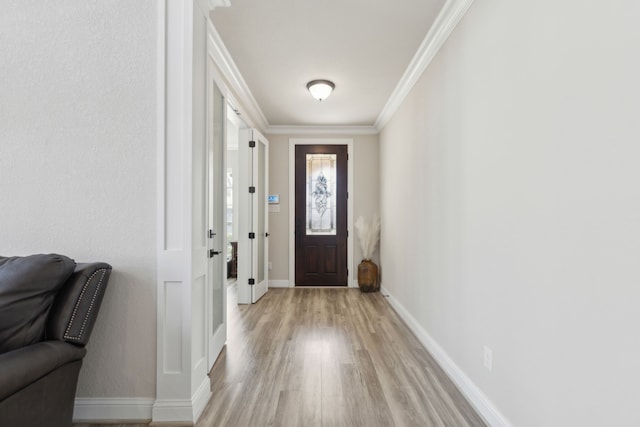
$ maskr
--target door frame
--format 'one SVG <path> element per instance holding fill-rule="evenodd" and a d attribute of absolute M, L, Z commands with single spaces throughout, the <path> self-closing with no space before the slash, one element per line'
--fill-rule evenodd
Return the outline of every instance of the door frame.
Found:
<path fill-rule="evenodd" d="M 355 278 L 353 265 L 354 250 L 353 217 L 354 212 L 353 191 L 354 161 L 353 138 L 289 138 L 289 195 L 288 199 L 289 209 L 289 287 L 296 287 L 295 278 L 295 189 L 295 145 L 346 145 L 348 158 L 347 161 L 347 190 L 349 196 L 347 202 L 347 264 L 348 268 L 347 287 L 358 287 Z"/>

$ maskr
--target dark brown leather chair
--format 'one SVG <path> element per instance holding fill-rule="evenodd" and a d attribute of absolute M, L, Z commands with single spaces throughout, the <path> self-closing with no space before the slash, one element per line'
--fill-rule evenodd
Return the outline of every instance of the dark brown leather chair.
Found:
<path fill-rule="evenodd" d="M 78 264 L 63 255 L 50 254 L 24 257 L 0 257 L 0 426 L 45 427 L 71 426 L 78 375 L 86 352 L 85 348 L 95 322 L 111 272 L 111 266 L 105 263 L 92 263 Z"/>

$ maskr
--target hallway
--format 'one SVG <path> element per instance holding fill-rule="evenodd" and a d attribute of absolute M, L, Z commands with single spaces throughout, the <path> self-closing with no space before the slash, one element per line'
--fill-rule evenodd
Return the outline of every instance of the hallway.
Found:
<path fill-rule="evenodd" d="M 235 288 L 229 290 L 229 336 L 227 344 L 210 373 L 213 396 L 196 426 L 367 426 L 444 426 L 448 427 L 483 426 L 483 422 L 379 293 L 365 294 L 353 289 L 271 289 L 256 305 L 236 305 Z"/>

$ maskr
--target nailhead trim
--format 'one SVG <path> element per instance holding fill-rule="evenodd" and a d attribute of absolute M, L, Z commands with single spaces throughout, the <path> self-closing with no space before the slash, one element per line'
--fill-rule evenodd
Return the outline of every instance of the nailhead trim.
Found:
<path fill-rule="evenodd" d="M 89 277 L 85 283 L 74 308 L 67 328 L 63 336 L 68 340 L 81 340 L 84 330 L 98 293 L 107 270 L 103 268 L 97 270 Z M 84 293 L 92 280 L 100 271 L 102 274 L 97 285 L 88 310 L 82 323 L 78 336 L 70 336 L 69 334 L 76 316 L 79 306 L 83 299 Z"/>

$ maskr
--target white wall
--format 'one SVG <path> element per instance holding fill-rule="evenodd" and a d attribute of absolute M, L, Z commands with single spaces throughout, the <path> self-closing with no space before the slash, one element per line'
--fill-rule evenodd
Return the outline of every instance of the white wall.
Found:
<path fill-rule="evenodd" d="M 354 180 L 354 194 L 349 196 L 354 198 L 354 223 L 361 216 L 370 222 L 374 214 L 380 214 L 379 201 L 379 147 L 377 135 L 364 135 L 354 137 L 354 171 L 352 171 L 352 176 Z M 357 280 L 357 266 L 363 259 L 360 243 L 358 239 L 356 229 L 350 230 L 350 235 L 354 236 L 354 264 L 350 269 L 352 280 Z M 379 263 L 379 252 L 377 248 L 373 254 L 372 258 L 374 262 Z"/>
<path fill-rule="evenodd" d="M 638 337 L 640 289 L 640 168 L 640 120 L 640 58 L 639 3 L 622 0 L 604 2 L 563 1 L 514 2 L 505 0 L 476 1 L 380 136 L 383 286 L 514 426 L 640 426 L 637 385 L 640 374 L 640 341 Z M 493 373 L 483 367 L 483 345 L 493 349 Z"/>
<path fill-rule="evenodd" d="M 131 2 L 127 0 L 76 2 L 59 0 L 44 5 L 38 1 L 11 2 L 2 5 L 0 16 L 0 61 L 2 72 L 0 85 L 0 254 L 19 255 L 43 252 L 63 253 L 79 261 L 104 261 L 110 263 L 114 269 L 81 373 L 78 390 L 79 397 L 151 397 L 155 396 L 156 300 L 155 295 L 156 243 L 156 2 L 150 0 Z"/>
<path fill-rule="evenodd" d="M 354 197 L 354 221 L 361 215 L 369 219 L 374 213 L 378 212 L 378 137 L 374 135 L 341 136 L 295 135 L 267 135 L 270 145 L 270 169 L 269 194 L 278 194 L 280 198 L 280 212 L 269 212 L 269 251 L 273 268 L 269 275 L 270 280 L 284 281 L 289 280 L 289 231 L 289 198 L 289 138 L 352 138 L 354 142 L 354 170 L 348 172 L 354 181 L 354 194 L 349 196 Z M 357 277 L 357 266 L 362 259 L 359 244 L 356 237 L 354 248 L 354 265 L 349 267 L 351 281 Z M 355 230 L 351 230 L 351 235 L 355 237 Z M 373 258 L 377 259 L 377 252 Z"/>

